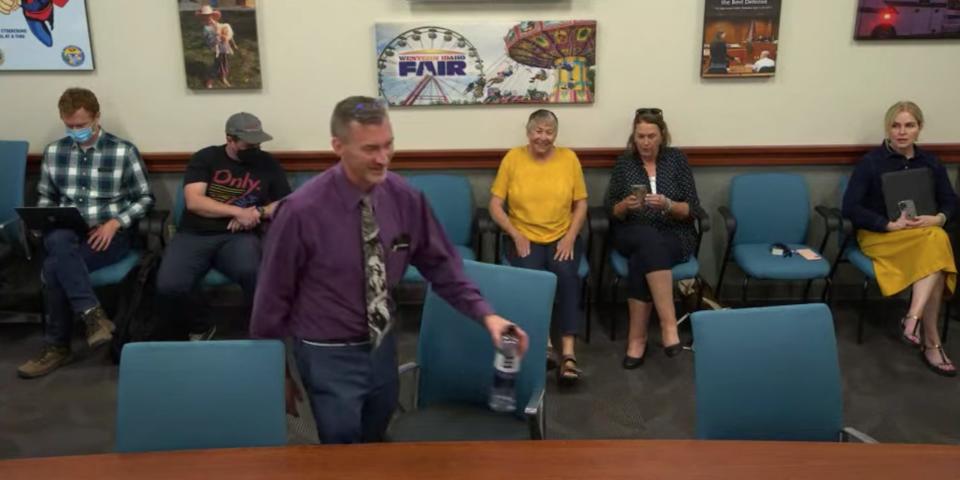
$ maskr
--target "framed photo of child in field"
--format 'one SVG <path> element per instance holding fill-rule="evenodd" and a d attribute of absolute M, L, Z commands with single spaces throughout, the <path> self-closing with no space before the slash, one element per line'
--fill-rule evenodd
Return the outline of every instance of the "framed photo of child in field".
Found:
<path fill-rule="evenodd" d="M 187 87 L 194 90 L 223 89 L 259 89 L 262 85 L 259 53 L 256 8 L 256 0 L 177 0 L 180 19 Z"/>

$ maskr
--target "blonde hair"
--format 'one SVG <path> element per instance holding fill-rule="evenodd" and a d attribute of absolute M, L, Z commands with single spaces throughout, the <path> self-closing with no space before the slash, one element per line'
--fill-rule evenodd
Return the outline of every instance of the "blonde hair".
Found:
<path fill-rule="evenodd" d="M 885 115 L 884 133 L 885 137 L 889 136 L 889 130 L 896 116 L 902 112 L 906 112 L 913 116 L 917 122 L 919 127 L 922 128 L 924 124 L 924 120 L 922 111 L 918 105 L 911 101 L 898 101 L 888 108 Z"/>

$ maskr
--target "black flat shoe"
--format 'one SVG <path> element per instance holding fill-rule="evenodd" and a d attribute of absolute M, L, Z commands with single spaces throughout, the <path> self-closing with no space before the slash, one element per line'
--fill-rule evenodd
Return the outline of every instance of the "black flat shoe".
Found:
<path fill-rule="evenodd" d="M 630 370 L 635 369 L 643 365 L 645 359 L 645 355 L 640 357 L 634 357 L 627 355 L 625 355 L 622 362 L 622 368 Z"/>
<path fill-rule="evenodd" d="M 678 343 L 664 347 L 664 352 L 667 357 L 674 357 L 682 353 L 684 347 L 683 346 L 682 342 L 678 342 Z"/>

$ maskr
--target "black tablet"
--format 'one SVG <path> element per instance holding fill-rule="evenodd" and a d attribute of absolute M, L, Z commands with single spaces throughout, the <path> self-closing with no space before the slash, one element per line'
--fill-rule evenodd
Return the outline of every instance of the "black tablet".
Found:
<path fill-rule="evenodd" d="M 935 188 L 932 171 L 928 168 L 913 168 L 915 169 L 900 170 L 882 174 L 881 180 L 886 209 L 890 220 L 894 221 L 901 215 L 902 207 L 911 205 L 917 215 L 934 215 L 938 212 L 935 196 Z"/>
<path fill-rule="evenodd" d="M 90 228 L 82 217 L 78 208 L 74 207 L 18 207 L 15 209 L 28 228 L 45 232 L 56 229 L 70 229 L 75 231 L 82 236 L 86 236 Z"/>

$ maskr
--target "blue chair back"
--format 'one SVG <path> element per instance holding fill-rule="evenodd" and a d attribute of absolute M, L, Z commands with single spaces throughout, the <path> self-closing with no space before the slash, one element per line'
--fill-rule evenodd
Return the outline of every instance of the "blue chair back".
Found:
<path fill-rule="evenodd" d="M 698 312 L 692 315 L 693 329 L 696 340 L 695 371 L 697 437 L 704 439 L 838 441 L 842 426 L 841 384 L 832 316 L 828 307 L 822 303 Z"/>
<path fill-rule="evenodd" d="M 462 403 L 480 405 L 486 405 L 492 383 L 494 351 L 489 333 L 483 326 L 461 314 L 440 298 L 430 285 L 424 302 L 417 356 L 420 367 L 418 406 L 422 409 L 434 404 Z M 498 314 L 517 324 L 529 335 L 529 348 L 521 363 L 521 369 L 516 381 L 518 414 L 522 413 L 533 392 L 544 386 L 545 378 L 544 359 L 556 285 L 556 276 L 550 272 L 477 262 L 466 260 L 463 265 L 467 275 L 478 286 L 482 294 Z"/>
<path fill-rule="evenodd" d="M 467 178 L 460 175 L 438 174 L 414 175 L 406 177 L 407 182 L 419 191 L 423 192 L 439 222 L 450 240 L 454 245 L 468 246 L 472 243 L 471 239 L 474 208 L 472 190 Z"/>
<path fill-rule="evenodd" d="M 730 187 L 730 208 L 737 221 L 737 228 L 734 240 L 734 245 L 777 242 L 788 243 L 805 243 L 810 212 L 808 188 L 805 181 L 800 175 L 775 173 L 737 175 L 732 179 Z"/>
<path fill-rule="evenodd" d="M 315 176 L 317 174 L 314 172 L 296 172 L 292 176 L 291 186 L 293 190 L 297 190 L 304 184 Z"/>
<path fill-rule="evenodd" d="M 839 199 L 838 208 L 842 209 L 843 202 L 848 183 L 849 183 L 849 175 L 842 175 L 839 180 Z M 837 236 L 838 240 L 838 246 L 842 246 L 845 236 L 842 227 L 839 231 Z"/>
<path fill-rule="evenodd" d="M 284 377 L 285 359 L 283 343 L 276 340 L 238 340 L 201 342 L 153 342 L 131 343 L 124 346 L 120 367 L 117 404 L 116 449 L 120 452 L 130 452 L 187 449 L 273 446 L 286 444 L 286 429 Z"/>
<path fill-rule="evenodd" d="M 172 213 L 172 218 L 175 226 L 178 227 L 185 207 L 185 201 L 184 186 L 181 182 L 177 188 L 175 200 L 174 205 L 174 209 Z"/>
<path fill-rule="evenodd" d="M 24 206 L 24 191 L 26 166 L 29 144 L 25 141 L 0 141 L 0 163 L 3 167 L 0 171 L 0 224 L 18 218 L 14 208 Z M 12 222 L 9 227 L 4 233 L 9 234 L 11 240 L 19 237 L 19 222 Z"/>

